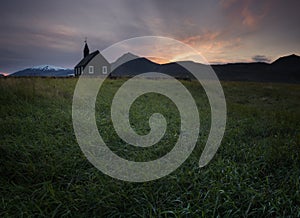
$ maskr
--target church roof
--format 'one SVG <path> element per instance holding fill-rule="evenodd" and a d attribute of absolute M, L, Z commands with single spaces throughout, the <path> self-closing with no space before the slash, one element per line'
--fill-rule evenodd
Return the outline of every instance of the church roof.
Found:
<path fill-rule="evenodd" d="M 75 67 L 75 68 L 80 67 L 85 67 L 94 57 L 100 53 L 97 49 L 96 51 L 90 54 L 81 60 Z"/>

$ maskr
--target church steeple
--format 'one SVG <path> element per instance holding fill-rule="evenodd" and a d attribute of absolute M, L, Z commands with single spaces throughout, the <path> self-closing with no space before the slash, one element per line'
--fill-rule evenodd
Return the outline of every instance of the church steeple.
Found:
<path fill-rule="evenodd" d="M 83 54 L 84 52 L 84 58 L 88 56 L 89 54 L 89 48 L 87 44 L 87 38 L 85 38 L 85 44 Z"/>

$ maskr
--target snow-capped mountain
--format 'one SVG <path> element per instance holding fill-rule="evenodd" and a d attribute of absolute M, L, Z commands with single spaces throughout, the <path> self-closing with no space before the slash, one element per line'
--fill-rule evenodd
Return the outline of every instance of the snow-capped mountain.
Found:
<path fill-rule="evenodd" d="M 41 66 L 36 66 L 22 70 L 16 72 L 12 74 L 9 75 L 12 76 L 31 76 L 50 77 L 70 77 L 74 76 L 74 72 L 73 69 L 58 67 L 50 65 L 39 65 Z"/>
<path fill-rule="evenodd" d="M 9 75 L 8 73 L 0 72 L 0 77 L 5 77 Z"/>
<path fill-rule="evenodd" d="M 44 70 L 42 71 L 52 70 L 56 71 L 63 70 L 71 70 L 71 69 L 59 67 L 51 65 L 41 65 L 37 66 L 31 67 L 31 69 L 38 70 Z"/>

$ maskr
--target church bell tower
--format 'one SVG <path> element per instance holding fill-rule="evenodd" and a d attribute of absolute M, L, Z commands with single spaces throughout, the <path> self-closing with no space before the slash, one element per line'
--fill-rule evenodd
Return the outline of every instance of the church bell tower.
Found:
<path fill-rule="evenodd" d="M 84 52 L 84 58 L 88 56 L 89 54 L 89 48 L 87 44 L 87 38 L 85 38 L 85 44 L 83 54 Z"/>

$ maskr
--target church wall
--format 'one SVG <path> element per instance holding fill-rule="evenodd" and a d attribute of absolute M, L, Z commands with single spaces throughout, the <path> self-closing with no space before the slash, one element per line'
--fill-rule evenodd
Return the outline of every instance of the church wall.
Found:
<path fill-rule="evenodd" d="M 104 57 L 100 54 L 99 54 L 95 56 L 84 69 L 84 70 L 83 74 L 88 75 L 95 76 L 99 76 L 103 75 L 102 72 L 102 68 L 103 66 L 107 66 L 107 73 L 108 75 L 111 71 L 111 67 L 110 65 Z M 89 74 L 89 66 L 93 66 L 94 68 L 94 74 Z"/>

